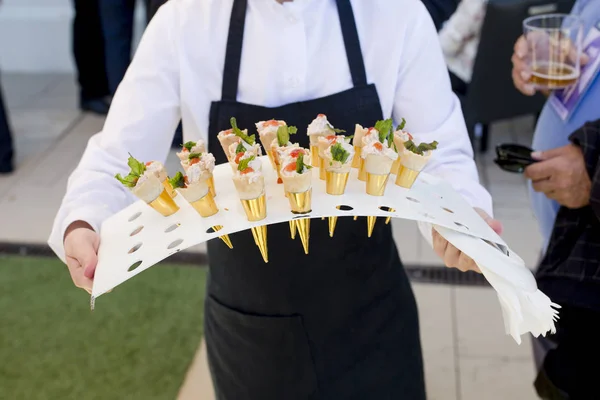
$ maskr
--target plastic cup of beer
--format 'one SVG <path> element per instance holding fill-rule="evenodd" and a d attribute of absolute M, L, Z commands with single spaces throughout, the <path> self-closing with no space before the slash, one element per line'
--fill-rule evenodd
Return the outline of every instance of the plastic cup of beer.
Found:
<path fill-rule="evenodd" d="M 525 39 L 528 47 L 527 60 L 531 69 L 530 83 L 537 89 L 560 89 L 568 87 L 576 83 L 580 75 L 580 60 L 582 47 L 583 24 L 581 19 L 575 15 L 559 14 L 546 14 L 528 18 L 523 22 Z"/>

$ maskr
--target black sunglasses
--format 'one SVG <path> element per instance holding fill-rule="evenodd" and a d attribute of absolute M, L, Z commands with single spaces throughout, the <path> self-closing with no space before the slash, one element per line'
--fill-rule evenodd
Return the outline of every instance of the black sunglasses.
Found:
<path fill-rule="evenodd" d="M 502 170 L 514 173 L 523 173 L 526 167 L 538 161 L 532 158 L 531 154 L 533 150 L 525 146 L 516 144 L 501 144 L 496 147 L 496 153 L 497 157 L 494 161 Z"/>

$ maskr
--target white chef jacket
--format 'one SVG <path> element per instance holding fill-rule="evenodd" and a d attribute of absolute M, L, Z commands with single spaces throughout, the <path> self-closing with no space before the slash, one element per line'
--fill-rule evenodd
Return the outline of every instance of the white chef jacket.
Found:
<path fill-rule="evenodd" d="M 184 141 L 203 139 L 207 142 L 210 102 L 220 100 L 227 37 L 233 0 L 169 0 L 158 12 L 147 28 L 128 71 L 115 95 L 102 132 L 91 137 L 80 163 L 70 177 L 65 197 L 55 220 L 49 244 L 64 262 L 63 235 L 73 221 L 84 220 L 99 232 L 101 222 L 136 200 L 114 177 L 115 173 L 127 173 L 128 152 L 140 160 L 165 161 L 178 122 L 182 118 Z M 448 74 L 432 20 L 420 0 L 352 0 L 368 81 L 376 85 L 384 116 L 398 121 L 406 117 L 407 127 L 417 142 L 439 141 L 439 146 L 425 170 L 448 181 L 471 205 L 492 213 L 491 197 L 479 183 L 471 147 L 459 102 L 451 90 Z M 322 97 L 349 89 L 353 86 L 348 64 L 335 0 L 297 0 L 280 4 L 274 0 L 248 0 L 238 95 L 238 102 L 271 107 Z"/>

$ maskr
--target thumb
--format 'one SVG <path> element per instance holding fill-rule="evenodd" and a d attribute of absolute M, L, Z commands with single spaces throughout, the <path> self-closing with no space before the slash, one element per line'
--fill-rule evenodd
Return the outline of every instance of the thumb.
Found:
<path fill-rule="evenodd" d="M 502 223 L 498 220 L 494 219 L 487 214 L 486 212 L 479 208 L 475 208 L 476 211 L 493 230 L 499 235 L 501 235 L 503 231 L 503 227 Z"/>
<path fill-rule="evenodd" d="M 561 155 L 563 151 L 563 147 L 558 147 L 560 148 L 556 148 L 544 151 L 536 151 L 532 153 L 531 152 L 531 157 L 539 161 L 542 161 L 557 157 Z"/>
<path fill-rule="evenodd" d="M 72 249 L 73 249 L 71 256 L 76 259 L 84 271 L 84 276 L 93 280 L 98 260 L 97 252 L 99 243 L 96 232 L 88 231 L 90 232 L 80 232 L 83 234 L 74 241 Z"/>

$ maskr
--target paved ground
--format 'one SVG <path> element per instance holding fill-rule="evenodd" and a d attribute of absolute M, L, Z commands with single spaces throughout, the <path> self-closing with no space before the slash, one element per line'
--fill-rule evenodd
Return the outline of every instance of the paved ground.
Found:
<path fill-rule="evenodd" d="M 0 178 L 0 242 L 31 243 L 46 243 L 54 215 L 60 203 L 69 173 L 76 165 L 89 137 L 102 128 L 103 119 L 81 114 L 76 108 L 76 88 L 70 75 L 4 75 L 2 79 L 14 129 L 16 143 L 18 170 L 14 175 Z M 535 399 L 531 386 L 534 375 L 529 340 L 519 346 L 504 334 L 499 305 L 493 289 L 414 284 L 420 310 L 429 399 L 485 399 Z M 502 172 L 493 163 L 491 153 L 477 159 L 482 181 L 494 196 L 496 217 L 502 220 L 505 226 L 505 240 L 530 266 L 534 266 L 540 249 L 540 238 L 529 206 L 525 183 L 522 177 Z M 421 238 L 414 223 L 407 221 L 394 221 L 395 234 L 402 258 L 406 264 L 433 266 L 442 264 Z M 202 351 L 200 351 L 190 371 L 181 393 L 181 399 L 211 398 L 205 391 L 210 384 Z M 524 118 L 495 125 L 492 129 L 492 144 L 509 141 L 527 143 L 531 140 L 532 118 Z M 172 154 L 168 164 L 175 168 L 177 163 Z M 202 245 L 192 251 L 204 251 Z"/>

